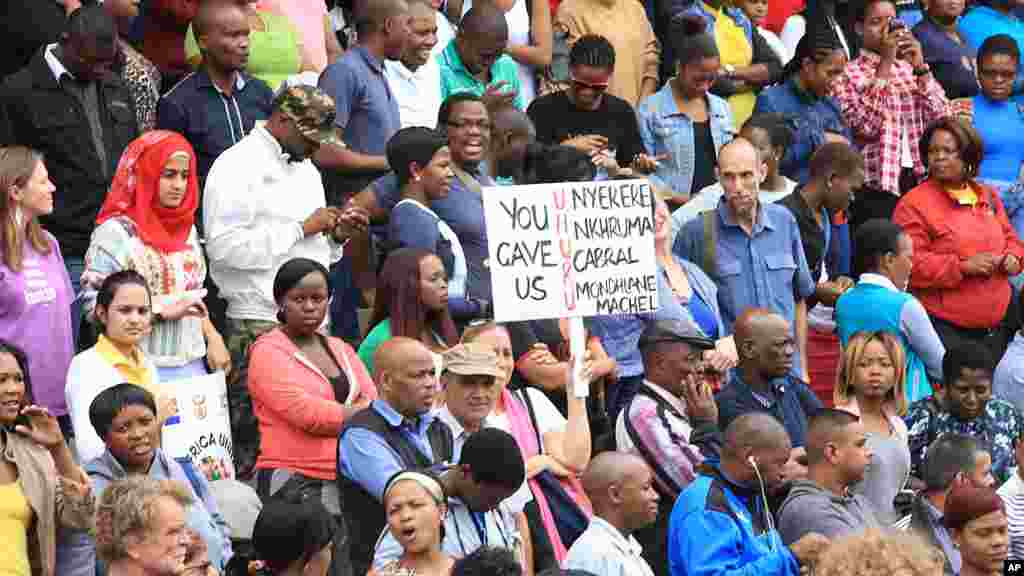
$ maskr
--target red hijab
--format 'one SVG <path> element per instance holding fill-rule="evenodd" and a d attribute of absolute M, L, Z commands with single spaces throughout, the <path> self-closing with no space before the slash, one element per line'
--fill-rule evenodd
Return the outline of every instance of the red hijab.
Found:
<path fill-rule="evenodd" d="M 164 252 L 179 252 L 189 249 L 188 239 L 194 224 L 199 199 L 196 156 L 189 142 L 177 132 L 154 130 L 146 133 L 131 142 L 121 157 L 108 194 L 97 218 L 98 225 L 113 217 L 124 216 L 132 220 L 143 243 Z M 160 204 L 158 193 L 161 175 L 168 161 L 174 154 L 185 153 L 189 158 L 189 176 L 185 194 L 180 205 L 175 208 L 168 208 Z"/>

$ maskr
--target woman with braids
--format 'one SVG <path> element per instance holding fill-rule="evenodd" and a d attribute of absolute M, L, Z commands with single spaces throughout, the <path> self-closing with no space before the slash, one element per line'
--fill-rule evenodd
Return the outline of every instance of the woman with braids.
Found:
<path fill-rule="evenodd" d="M 651 177 L 653 185 L 671 190 L 672 197 L 666 199 L 671 209 L 677 208 L 687 201 L 693 193 L 715 182 L 718 150 L 731 139 L 735 130 L 732 113 L 727 101 L 709 92 L 719 73 L 722 61 L 714 37 L 706 32 L 704 21 L 697 16 L 686 15 L 674 23 L 676 30 L 672 37 L 675 42 L 676 74 L 658 92 L 642 101 L 637 109 L 641 138 L 647 155 L 661 158 Z"/>
<path fill-rule="evenodd" d="M 786 149 L 780 164 L 780 170 L 782 174 L 800 183 L 807 182 L 810 157 L 823 143 L 837 141 L 850 143 L 851 135 L 849 128 L 844 124 L 838 103 L 828 95 L 831 86 L 844 69 L 847 59 L 843 45 L 830 27 L 814 26 L 797 44 L 794 56 L 785 68 L 785 82 L 764 90 L 757 98 L 755 113 L 771 112 L 784 114 L 793 131 L 793 140 Z"/>

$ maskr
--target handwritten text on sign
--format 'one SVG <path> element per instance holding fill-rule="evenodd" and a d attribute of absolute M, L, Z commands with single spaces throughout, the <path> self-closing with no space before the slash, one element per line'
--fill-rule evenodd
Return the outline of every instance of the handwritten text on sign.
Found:
<path fill-rule="evenodd" d="M 650 186 L 645 180 L 586 182 L 485 188 L 484 198 L 495 320 L 506 321 L 651 312 L 657 308 L 657 278 L 653 244 L 654 226 Z"/>

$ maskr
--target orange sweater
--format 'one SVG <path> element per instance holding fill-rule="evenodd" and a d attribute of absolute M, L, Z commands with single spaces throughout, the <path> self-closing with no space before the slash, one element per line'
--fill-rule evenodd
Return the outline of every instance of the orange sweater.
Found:
<path fill-rule="evenodd" d="M 349 398 L 336 401 L 331 383 L 299 350 L 279 327 L 260 337 L 250 349 L 248 383 L 261 434 L 260 453 L 256 465 L 258 469 L 284 468 L 310 477 L 328 480 L 336 479 L 337 438 L 344 421 L 343 405 L 351 405 L 364 399 L 376 399 L 377 391 L 371 377 L 353 349 L 339 338 L 327 338 L 330 351 L 347 374 L 350 385 Z"/>
<path fill-rule="evenodd" d="M 1024 263 L 1024 248 L 1009 222 L 1001 201 L 993 190 L 974 182 L 970 182 L 979 200 L 975 206 L 960 205 L 936 182 L 930 179 L 908 192 L 899 202 L 891 218 L 912 238 L 914 251 L 910 290 L 921 302 L 929 314 L 964 328 L 993 328 L 1003 319 L 1010 301 L 1011 290 L 1006 273 L 1001 268 L 988 277 L 964 276 L 961 270 L 961 262 L 980 252 L 990 252 L 1000 258 L 1011 253 Z"/>

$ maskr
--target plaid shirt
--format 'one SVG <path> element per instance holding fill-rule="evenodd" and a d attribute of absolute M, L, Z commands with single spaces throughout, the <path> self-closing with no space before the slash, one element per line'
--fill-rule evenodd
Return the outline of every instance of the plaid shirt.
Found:
<path fill-rule="evenodd" d="M 844 72 L 832 86 L 832 95 L 839 104 L 844 121 L 853 130 L 855 143 L 860 147 L 865 159 L 866 181 L 888 192 L 899 195 L 899 175 L 901 170 L 902 130 L 906 130 L 915 174 L 922 176 L 925 171 L 920 155 L 918 143 L 927 125 L 936 120 L 951 114 L 952 110 L 943 90 L 930 73 L 915 78 L 910 64 L 902 60 L 893 62 L 889 79 L 876 79 L 876 72 L 880 59 L 879 55 L 863 50 L 859 57 L 848 63 Z"/>

